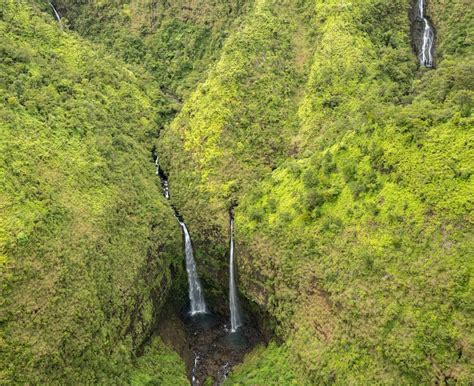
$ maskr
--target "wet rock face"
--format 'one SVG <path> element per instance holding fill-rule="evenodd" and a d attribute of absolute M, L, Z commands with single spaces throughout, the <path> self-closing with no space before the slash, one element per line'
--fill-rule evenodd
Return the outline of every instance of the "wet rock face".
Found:
<path fill-rule="evenodd" d="M 430 18 L 426 12 L 426 1 L 418 0 L 413 1 L 410 13 L 411 29 L 411 39 L 414 53 L 417 55 L 420 65 L 431 68 L 435 66 L 435 51 L 436 33 Z M 429 38 L 429 45 L 427 42 L 427 38 Z"/>
<path fill-rule="evenodd" d="M 192 316 L 188 313 L 190 307 L 180 310 L 174 306 L 169 306 L 159 322 L 158 333 L 163 341 L 170 346 L 182 357 L 186 364 L 188 377 L 192 385 L 202 385 L 206 382 L 212 382 L 206 384 L 220 385 L 225 379 L 235 365 L 241 363 L 246 353 L 252 350 L 256 345 L 267 341 L 259 330 L 257 321 L 254 316 L 249 313 L 244 315 L 244 324 L 234 333 L 230 333 L 229 315 L 215 313 L 199 314 Z"/>
<path fill-rule="evenodd" d="M 184 318 L 185 329 L 187 333 L 189 346 L 195 357 L 193 365 L 190 372 L 190 378 L 193 385 L 202 385 L 209 377 L 213 379 L 213 385 L 220 385 L 235 365 L 242 362 L 245 354 L 262 341 L 262 336 L 256 328 L 248 324 L 241 327 L 234 333 L 230 333 L 230 327 L 225 324 L 226 319 L 219 315 L 209 314 L 193 316 Z"/>

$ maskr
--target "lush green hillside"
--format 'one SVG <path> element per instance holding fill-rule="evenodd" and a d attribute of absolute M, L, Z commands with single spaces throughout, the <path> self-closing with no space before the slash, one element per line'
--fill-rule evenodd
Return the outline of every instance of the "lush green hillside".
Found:
<path fill-rule="evenodd" d="M 220 60 L 212 69 L 207 80 L 201 84 L 185 104 L 182 111 L 160 138 L 160 152 L 162 156 L 162 163 L 169 174 L 174 201 L 186 219 L 193 234 L 198 256 L 204 260 L 202 274 L 205 280 L 217 290 L 225 291 L 226 269 L 228 210 L 237 198 L 262 176 L 267 175 L 292 152 L 291 138 L 297 133 L 297 107 L 302 95 L 298 88 L 303 88 L 308 58 L 311 54 L 311 32 L 305 27 L 312 15 L 312 10 L 296 4 L 278 5 L 268 2 L 259 2 L 243 22 L 245 26 L 227 40 Z"/>
<path fill-rule="evenodd" d="M 183 363 L 156 338 L 143 350 L 145 355 L 137 360 L 135 353 L 150 334 L 166 292 L 181 266 L 181 237 L 172 212 L 161 196 L 149 154 L 157 143 L 161 164 L 169 176 L 172 202 L 183 216 L 194 241 L 195 255 L 208 298 L 227 299 L 228 211 L 234 204 L 240 293 L 274 322 L 277 340 L 252 352 L 227 380 L 227 384 L 471 384 L 474 380 L 474 216 L 474 125 L 472 114 L 474 87 L 474 13 L 468 0 L 427 0 L 427 13 L 436 30 L 436 69 L 419 68 L 412 44 L 409 18 L 413 0 L 231 0 L 97 0 L 86 2 L 59 0 L 55 3 L 63 16 L 64 32 L 53 21 L 46 1 L 6 1 L 0 7 L 0 100 L 0 178 L 6 182 L 0 193 L 2 294 L 1 380 L 23 383 L 185 384 Z"/>
<path fill-rule="evenodd" d="M 185 214 L 201 250 L 201 263 L 223 272 L 227 209 L 237 201 L 236 222 L 242 292 L 278 319 L 278 332 L 285 339 L 288 358 L 284 365 L 270 352 L 240 371 L 246 384 L 265 384 L 268 373 L 258 367 L 275 359 L 273 369 L 283 376 L 291 368 L 299 383 L 425 383 L 458 381 L 465 384 L 473 379 L 472 302 L 474 293 L 472 284 L 473 258 L 474 137 L 472 116 L 473 72 L 473 52 L 470 40 L 473 30 L 473 13 L 466 2 L 429 1 L 429 10 L 438 30 L 436 70 L 419 69 L 410 45 L 409 1 L 384 2 L 371 0 L 353 2 L 327 1 L 272 2 L 259 1 L 244 21 L 244 27 L 228 39 L 219 62 L 189 99 L 162 139 L 161 146 L 176 202 Z M 208 268 L 206 278 L 211 281 L 220 275 Z"/>
<path fill-rule="evenodd" d="M 145 0 L 95 0 L 87 2 L 80 2 L 72 0 L 58 0 L 56 3 L 61 14 L 65 16 L 65 23 L 72 29 L 97 43 L 103 44 L 118 56 L 131 64 L 142 64 L 156 79 L 160 87 L 169 98 L 171 114 L 197 83 L 205 79 L 209 65 L 218 59 L 223 42 L 238 22 L 239 16 L 246 13 L 253 2 L 252 0 L 181 0 L 167 1 Z"/>
<path fill-rule="evenodd" d="M 144 73 L 136 75 L 121 62 L 73 35 L 62 31 L 49 14 L 41 13 L 32 2 L 4 1 L 0 6 L 0 181 L 0 254 L 1 290 L 0 384 L 118 384 L 126 382 L 133 367 L 134 352 L 152 332 L 155 317 L 172 282 L 172 273 L 181 269 L 181 237 L 171 209 L 164 203 L 151 158 L 151 142 L 156 132 L 157 106 L 162 98 L 151 78 Z M 183 369 L 170 360 L 154 366 L 165 373 Z M 163 355 L 158 346 L 150 355 Z"/>

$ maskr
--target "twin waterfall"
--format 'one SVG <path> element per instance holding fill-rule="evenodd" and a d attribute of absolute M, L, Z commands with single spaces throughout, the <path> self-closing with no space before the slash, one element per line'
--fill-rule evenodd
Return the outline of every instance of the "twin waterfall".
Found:
<path fill-rule="evenodd" d="M 185 247 L 186 267 L 188 279 L 189 290 L 190 308 L 191 306 L 190 314 L 193 315 L 200 314 L 208 312 L 207 311 L 201 284 L 198 275 L 196 265 L 193 254 L 193 250 L 190 236 L 186 226 L 184 222 L 178 219 L 178 220 L 183 232 L 185 241 Z"/>
<path fill-rule="evenodd" d="M 433 59 L 434 37 L 435 37 L 434 31 L 429 21 L 425 15 L 425 0 L 418 0 L 418 11 L 416 16 L 419 17 L 423 24 L 423 28 L 422 43 L 419 52 L 419 57 L 420 65 L 429 68 L 433 67 L 434 62 Z"/>
<path fill-rule="evenodd" d="M 190 235 L 186 225 L 175 209 L 175 215 L 181 227 L 184 236 L 185 250 L 185 259 L 189 290 L 190 310 L 190 315 L 204 314 L 208 312 L 203 293 L 202 286 L 200 282 L 194 257 L 192 243 Z M 238 294 L 235 267 L 235 254 L 234 239 L 233 235 L 234 231 L 234 219 L 231 211 L 230 216 L 230 245 L 229 268 L 229 298 L 231 321 L 231 332 L 236 332 L 239 327 L 243 325 Z M 168 181 L 165 174 L 159 164 L 159 159 L 156 155 L 155 161 L 156 169 L 156 173 L 159 177 L 161 182 L 164 197 L 169 200 L 170 196 Z"/>
<path fill-rule="evenodd" d="M 231 332 L 235 332 L 242 324 L 242 320 L 240 311 L 240 307 L 238 295 L 236 279 L 235 272 L 234 249 L 234 241 L 233 236 L 234 224 L 234 220 L 231 213 L 230 222 L 230 251 L 229 274 L 229 299 L 231 319 Z"/>

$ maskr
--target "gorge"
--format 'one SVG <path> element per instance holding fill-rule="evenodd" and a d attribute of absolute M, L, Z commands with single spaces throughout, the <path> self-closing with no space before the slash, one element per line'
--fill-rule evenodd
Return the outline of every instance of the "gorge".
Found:
<path fill-rule="evenodd" d="M 264 385 L 377 384 L 471 384 L 473 379 L 474 167 L 474 49 L 474 10 L 465 0 L 324 0 L 90 0 L 3 0 L 0 11 L 0 384 Z"/>

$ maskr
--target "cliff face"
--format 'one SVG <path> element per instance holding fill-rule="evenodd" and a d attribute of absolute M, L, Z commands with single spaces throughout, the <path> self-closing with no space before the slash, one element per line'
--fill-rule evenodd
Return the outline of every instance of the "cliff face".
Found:
<path fill-rule="evenodd" d="M 134 75 L 126 65 L 98 48 L 59 28 L 53 18 L 32 2 L 4 1 L 0 7 L 0 71 L 2 78 L 0 85 L 0 168 L 1 172 L 0 211 L 1 328 L 0 383 L 70 384 L 126 382 L 132 363 L 133 353 L 151 333 L 156 315 L 171 285 L 174 275 L 181 270 L 181 236 L 172 212 L 162 197 L 150 155 L 152 138 L 155 132 L 156 109 L 153 102 L 162 98 L 148 75 Z"/>
<path fill-rule="evenodd" d="M 182 253 L 178 226 L 162 197 L 148 157 L 153 143 L 157 145 L 160 163 L 169 176 L 172 203 L 180 210 L 193 238 L 197 263 L 207 294 L 227 298 L 228 209 L 234 205 L 240 292 L 276 319 L 276 331 L 283 342 L 256 350 L 229 380 L 246 384 L 370 384 L 469 383 L 473 377 L 473 255 L 474 140 L 472 113 L 474 80 L 472 39 L 474 15 L 467 0 L 428 0 L 426 12 L 436 31 L 436 69 L 420 68 L 409 36 L 412 1 L 216 0 L 145 1 L 137 0 L 83 2 L 60 0 L 54 3 L 64 17 L 63 24 L 83 36 L 54 27 L 43 2 L 4 2 L 0 11 L 2 73 L 8 81 L 0 83 L 2 101 L 2 172 L 7 183 L 2 195 L 2 267 L 5 278 L 5 352 L 2 376 L 21 382 L 66 379 L 95 382 L 127 379 L 120 367 L 131 364 L 130 353 L 146 338 Z"/>
<path fill-rule="evenodd" d="M 225 282 L 224 246 L 227 235 L 227 209 L 236 202 L 236 225 L 241 291 L 279 320 L 278 332 L 285 338 L 289 366 L 280 366 L 269 348 L 266 359 L 282 370 L 273 372 L 275 383 L 292 368 L 296 380 L 318 383 L 331 382 L 467 382 L 472 376 L 472 311 L 469 300 L 472 296 L 473 202 L 472 64 L 473 53 L 468 36 L 474 21 L 466 3 L 458 0 L 448 7 L 443 1 L 429 1 L 427 12 L 437 30 L 437 69 L 419 68 L 410 39 L 410 1 L 290 2 L 259 1 L 243 20 L 242 27 L 227 39 L 219 61 L 185 103 L 181 112 L 162 136 L 160 147 L 176 200 L 194 235 L 204 276 L 210 284 L 218 278 Z M 250 370 L 249 383 L 269 380 L 258 377 L 260 363 Z"/>

